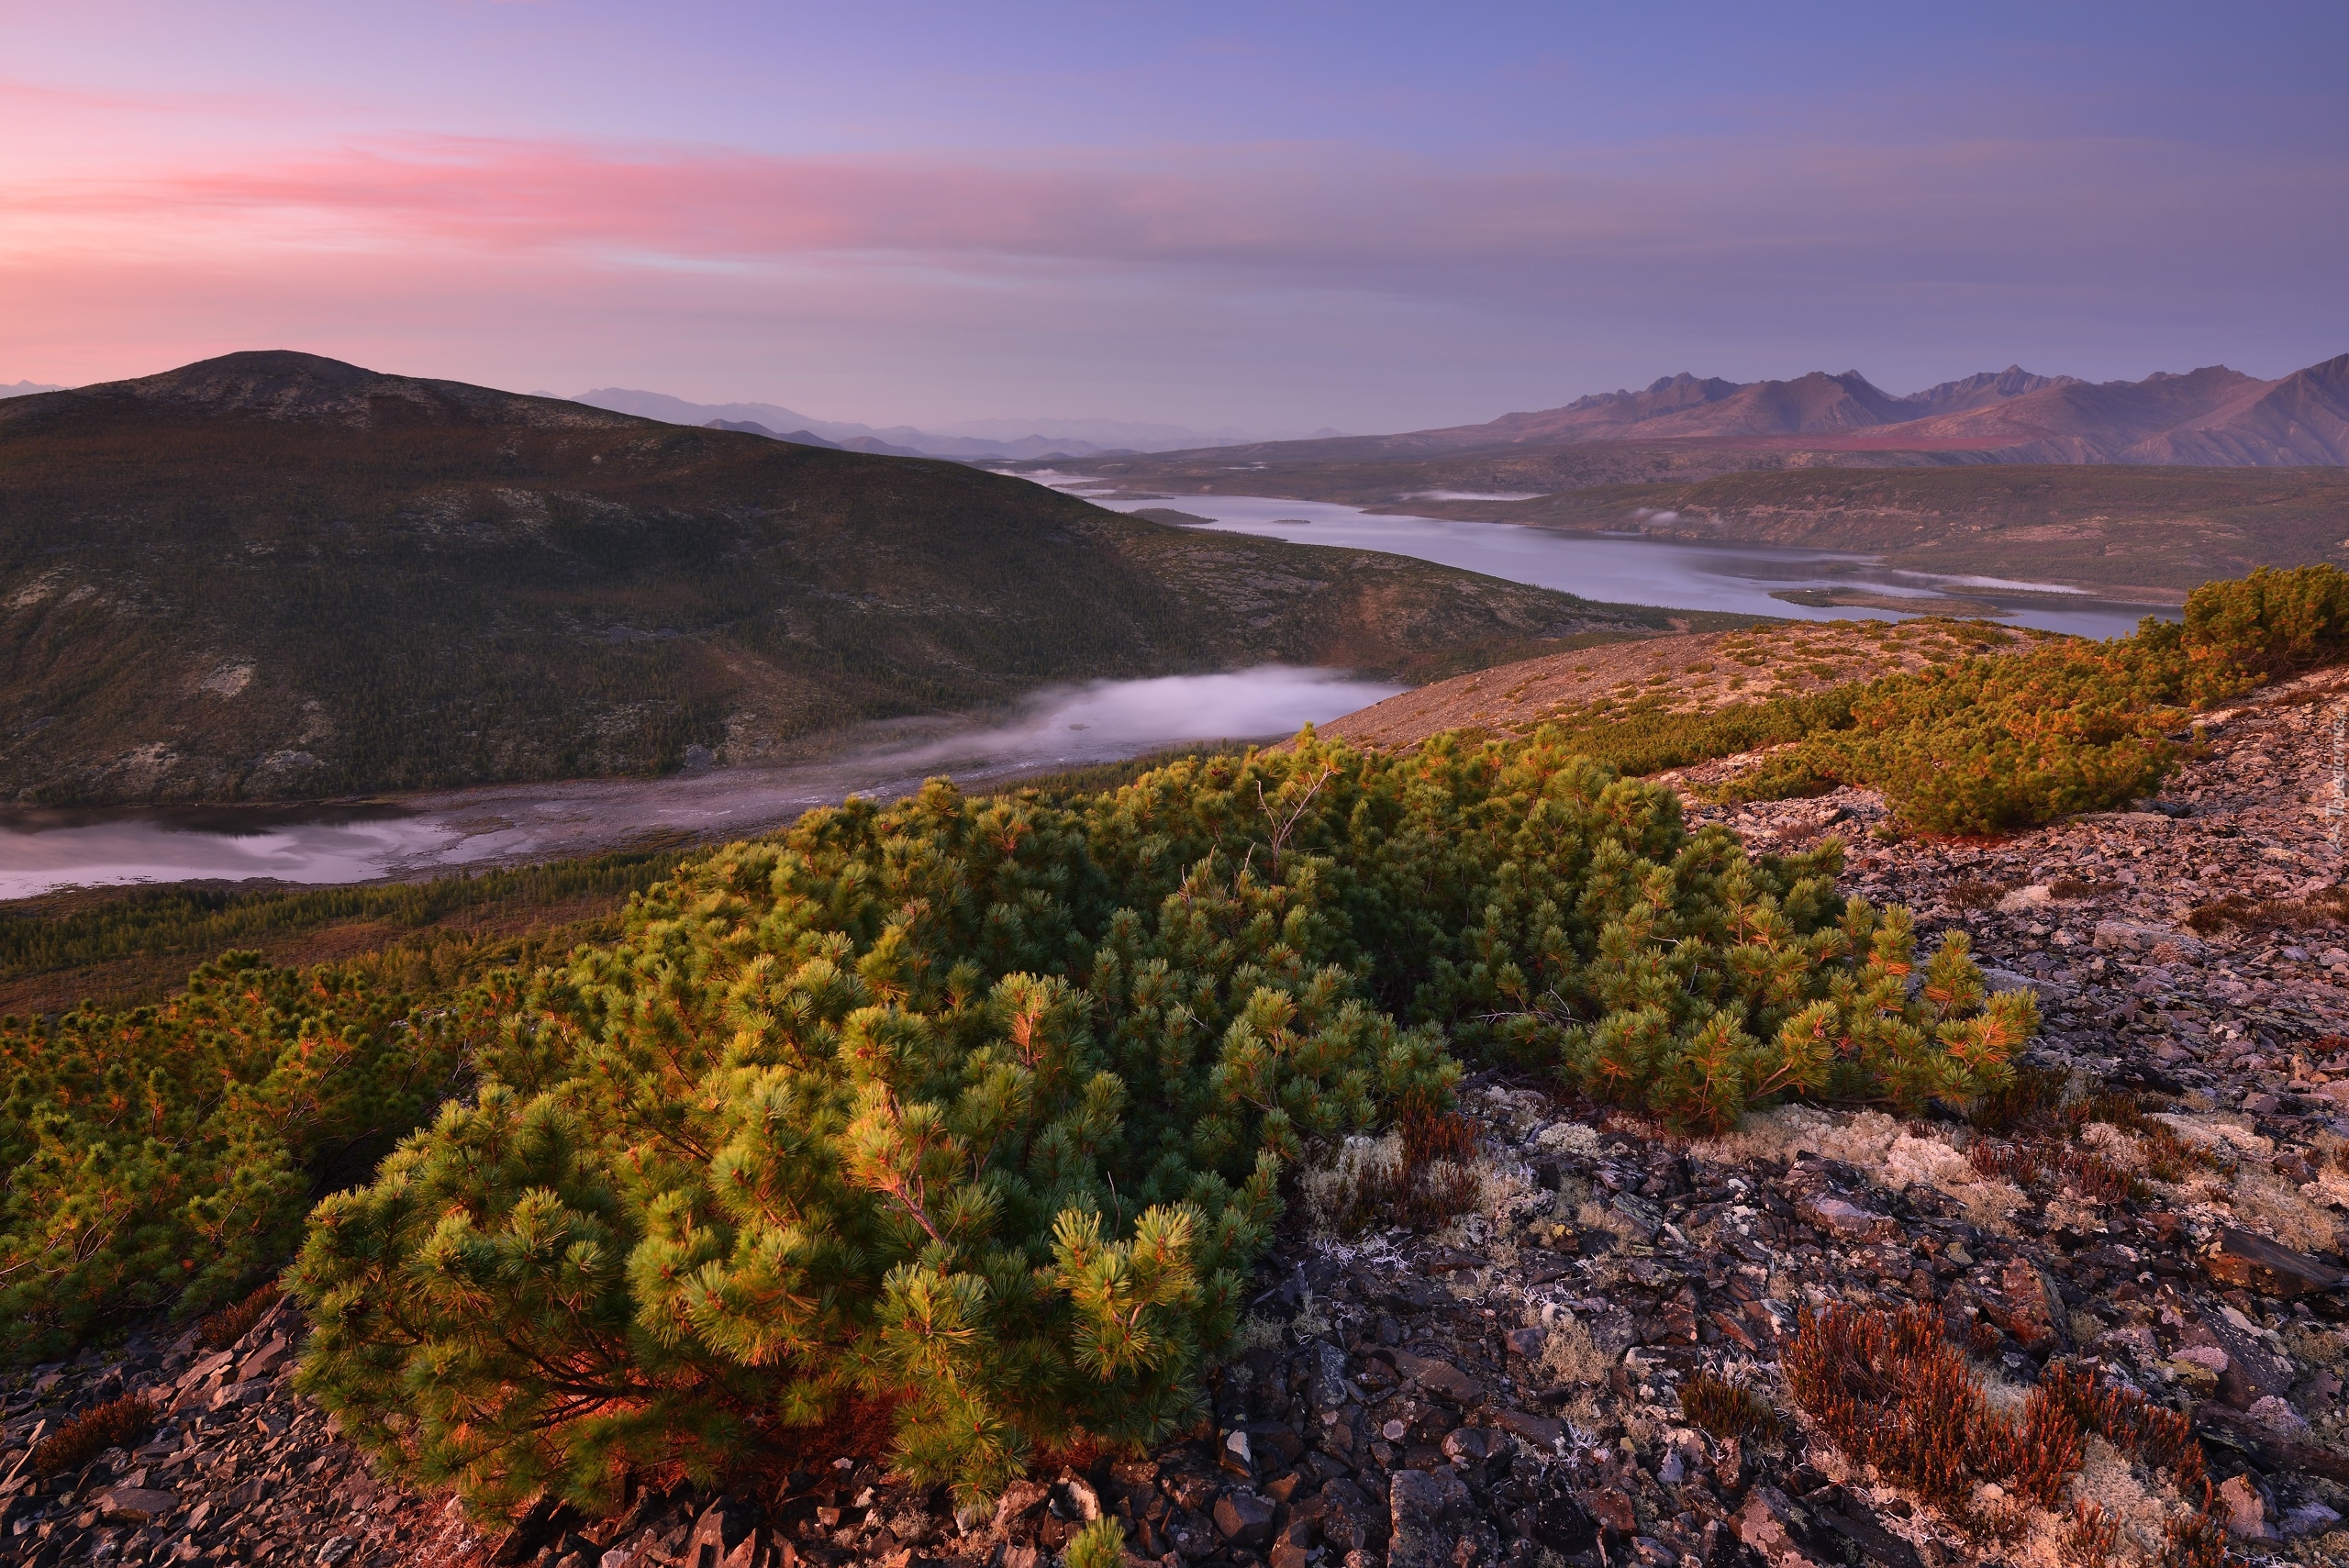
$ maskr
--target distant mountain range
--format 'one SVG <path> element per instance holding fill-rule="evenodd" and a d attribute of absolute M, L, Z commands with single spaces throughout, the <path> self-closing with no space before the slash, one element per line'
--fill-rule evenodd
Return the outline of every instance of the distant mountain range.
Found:
<path fill-rule="evenodd" d="M 1234 429 L 1203 431 L 1174 425 L 1091 418 L 974 420 L 927 431 L 908 425 L 883 428 L 818 419 L 780 406 L 756 402 L 700 405 L 656 392 L 606 386 L 579 394 L 570 401 L 670 423 L 739 430 L 808 444 L 886 455 L 1040 460 L 1209 448 L 1263 440 L 1264 436 Z M 1326 439 L 1340 434 L 1325 428 L 1302 439 Z"/>
<path fill-rule="evenodd" d="M 2218 365 L 2179 374 L 2160 372 L 2141 381 L 2092 384 L 2076 377 L 2034 375 L 2018 366 L 1954 381 L 1904 397 L 1887 394 L 1855 371 L 1743 384 L 1682 373 L 1645 387 L 1586 396 L 1556 409 L 1507 415 L 1487 423 L 1420 431 L 1388 439 L 1400 455 L 1508 444 L 1594 441 L 1671 441 L 1851 451 L 1966 454 L 1956 461 L 2232 466 L 2349 465 L 2349 353 L 2267 382 Z"/>
<path fill-rule="evenodd" d="M 7 398 L 61 390 L 64 390 L 61 386 L 34 383 L 28 380 L 21 380 L 13 384 L 0 384 L 0 398 Z"/>
<path fill-rule="evenodd" d="M 881 441 L 874 437 L 857 437 L 846 441 L 829 440 L 805 428 L 779 432 L 755 421 L 717 418 L 704 422 L 703 428 L 755 435 L 793 444 L 809 446 L 836 450 L 854 450 L 878 455 L 923 457 L 933 454 Z"/>

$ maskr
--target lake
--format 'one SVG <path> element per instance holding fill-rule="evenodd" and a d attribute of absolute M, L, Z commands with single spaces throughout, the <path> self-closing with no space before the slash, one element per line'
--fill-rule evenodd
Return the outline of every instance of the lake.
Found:
<path fill-rule="evenodd" d="M 0 810 L 0 898 L 26 897 L 62 886 L 213 879 L 338 884 L 595 853 L 662 835 L 714 841 L 763 831 L 852 794 L 890 800 L 916 792 L 925 778 L 945 773 L 975 788 L 1049 771 L 1118 761 L 1190 742 L 1279 739 L 1395 695 L 1404 688 L 1337 671 L 1272 665 L 1228 673 L 1099 683 L 1043 692 L 998 722 L 943 719 L 869 725 L 796 765 L 696 771 L 662 777 L 491 786 L 355 805 L 86 811 Z"/>
<path fill-rule="evenodd" d="M 1216 495 L 1114 500 L 1085 493 L 1104 482 L 1077 474 L 1042 472 L 1028 476 L 1117 511 L 1173 510 L 1213 519 L 1208 528 L 1279 538 L 1298 543 L 1365 549 L 1408 556 L 1606 602 L 1807 618 L 1901 618 L 1898 613 L 1878 608 L 1804 606 L 1771 597 L 1774 593 L 1808 588 L 1855 588 L 1891 597 L 1927 599 L 1957 595 L 1996 606 L 2003 622 L 2096 638 L 2129 634 L 2148 613 L 2174 618 L 2176 612 L 2107 601 L 2065 585 L 1968 576 L 1942 576 L 1887 568 L 1872 555 L 1759 546 L 1686 543 L 1628 536 L 1582 535 L 1505 523 L 1477 523 L 1365 511 L 1340 504 Z"/>

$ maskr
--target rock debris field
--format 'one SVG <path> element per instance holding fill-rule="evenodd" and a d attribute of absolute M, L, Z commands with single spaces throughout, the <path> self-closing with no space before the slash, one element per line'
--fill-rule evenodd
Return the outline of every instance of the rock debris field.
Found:
<path fill-rule="evenodd" d="M 1844 836 L 1850 891 L 1913 907 L 1928 941 L 1962 929 L 1998 985 L 2034 990 L 2044 1019 L 2021 1089 L 1996 1113 L 1899 1120 L 1880 1112 L 1782 1107 L 1713 1140 L 1674 1137 L 1638 1117 L 1562 1097 L 1531 1075 L 1474 1074 L 1461 1097 L 1479 1151 L 1454 1176 L 1464 1206 L 1440 1229 L 1353 1230 L 1335 1224 L 1349 1168 L 1388 1156 L 1366 1144 L 1308 1175 L 1233 1351 L 1208 1380 L 1211 1418 L 1152 1455 L 1057 1455 L 982 1513 L 893 1479 L 869 1451 L 818 1457 L 723 1493 L 640 1485 L 620 1517 L 596 1521 L 541 1506 L 511 1530 L 474 1527 L 454 1504 L 384 1484 L 288 1385 L 302 1324 L 281 1304 L 218 1352 L 187 1334 L 11 1374 L 0 1433 L 0 1559 L 48 1563 L 536 1564 L 536 1568 L 771 1568 L 793 1563 L 1046 1568 L 1089 1519 L 1119 1517 L 1130 1562 L 1343 1568 L 1492 1564 L 1884 1564 L 2219 1562 L 2220 1544 L 2181 1556 L 2179 1520 L 2221 1525 L 2226 1555 L 2288 1563 L 2349 1562 L 2342 1226 L 2349 1217 L 2349 934 L 2336 846 L 2335 714 L 2349 710 L 2349 679 L 2333 671 L 2209 719 L 2207 743 L 2143 811 L 2090 817 L 1998 841 L 1892 840 L 1869 794 L 1690 813 L 1727 824 L 1763 851 Z M 1990 1482 L 1938 1493 L 1844 1448 L 1788 1383 L 1803 1318 L 1838 1306 L 1931 1314 L 1993 1413 L 2076 1374 L 2191 1426 L 2211 1490 L 2197 1502 L 2177 1470 L 2088 1436 L 2046 1506 Z M 144 1437 L 49 1476 L 27 1462 L 39 1436 L 104 1400 L 144 1392 L 162 1407 Z M 1749 759 L 1689 771 L 1692 785 Z"/>

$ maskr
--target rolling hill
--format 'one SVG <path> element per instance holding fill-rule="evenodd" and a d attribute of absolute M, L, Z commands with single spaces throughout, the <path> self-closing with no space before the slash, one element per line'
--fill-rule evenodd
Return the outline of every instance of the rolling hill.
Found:
<path fill-rule="evenodd" d="M 1166 528 L 957 463 L 879 457 L 653 421 L 557 400 L 375 373 L 305 354 L 234 354 L 151 377 L 6 400 L 0 414 L 0 797 L 55 803 L 272 798 L 668 768 L 694 747 L 741 761 L 862 719 L 996 704 L 1045 683 L 1295 661 L 1403 673 L 1542 638 L 1662 629 L 1666 619 L 1401 559 Z"/>

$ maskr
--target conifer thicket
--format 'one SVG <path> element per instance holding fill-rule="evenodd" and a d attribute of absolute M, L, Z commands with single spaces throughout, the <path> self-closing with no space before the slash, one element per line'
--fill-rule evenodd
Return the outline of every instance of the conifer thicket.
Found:
<path fill-rule="evenodd" d="M 478 1065 L 480 1087 L 387 1160 L 374 1184 L 321 1204 L 291 1278 L 317 1325 L 303 1382 L 356 1439 L 406 1473 L 507 1507 L 546 1488 L 594 1507 L 632 1464 L 721 1473 L 774 1433 L 863 1399 L 893 1409 L 900 1468 L 985 1495 L 1016 1473 L 1038 1448 L 1077 1434 L 1139 1443 L 1190 1416 L 1201 1359 L 1224 1339 L 1279 1207 L 1279 1176 L 1311 1143 L 1443 1101 L 1459 1048 L 1552 1063 L 1586 1088 L 1692 1127 L 1723 1127 L 1753 1099 L 1788 1092 L 1914 1106 L 1996 1085 L 2034 1022 L 2028 996 L 1987 997 L 1960 940 L 1942 949 L 1912 991 L 1909 923 L 1833 894 L 1834 850 L 1754 862 L 1721 830 L 1687 831 L 1674 795 L 1544 744 L 1465 748 L 1441 740 L 1403 760 L 1364 755 L 1306 740 L 1290 751 L 1177 763 L 1097 797 L 969 800 L 940 783 L 901 806 L 816 812 L 781 837 L 724 850 L 635 905 L 624 940 L 541 976 Z"/>
<path fill-rule="evenodd" d="M 240 1294 L 276 1271 L 299 1240 L 304 1217 L 318 1192 L 357 1179 L 462 1084 L 468 1029 L 511 1006 L 517 996 L 491 985 L 429 1006 L 373 982 L 356 965 L 301 972 L 268 965 L 252 952 L 230 952 L 194 972 L 186 991 L 165 1005 L 117 1013 L 80 1009 L 47 1022 L 0 1019 L 0 1351 L 16 1360 L 56 1354 L 164 1308 L 197 1313 Z"/>
<path fill-rule="evenodd" d="M 2193 711 L 2349 651 L 2349 575 L 2327 564 L 2203 584 L 2188 596 L 2182 622 L 2143 621 L 2134 635 L 2104 642 L 2054 640 L 2017 653 L 1980 655 L 1832 694 L 1842 713 L 1818 713 L 1830 722 L 1724 792 L 1734 798 L 1767 798 L 1849 784 L 1879 789 L 1906 825 L 1928 832 L 1989 833 L 2034 826 L 2078 812 L 2116 806 L 2155 791 L 2174 765 Z"/>

